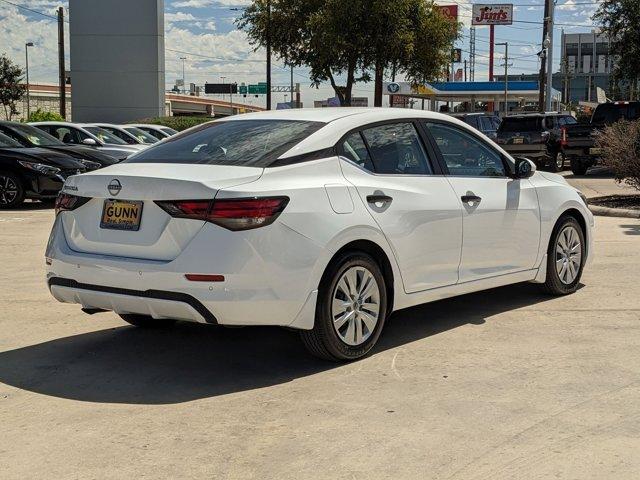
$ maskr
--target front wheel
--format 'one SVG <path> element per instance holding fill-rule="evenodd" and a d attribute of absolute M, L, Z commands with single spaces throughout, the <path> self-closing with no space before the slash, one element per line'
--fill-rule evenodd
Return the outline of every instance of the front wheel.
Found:
<path fill-rule="evenodd" d="M 155 319 L 151 316 L 136 314 L 120 314 L 119 316 L 125 321 L 130 324 L 137 327 L 150 329 L 153 328 L 166 328 L 174 325 L 176 320 L 168 319 Z"/>
<path fill-rule="evenodd" d="M 387 301 L 385 281 L 379 266 L 368 254 L 357 252 L 349 252 L 342 255 L 330 264 L 320 284 L 314 325 L 313 329 L 300 332 L 302 340 L 309 352 L 318 357 L 334 361 L 347 361 L 362 358 L 373 348 L 379 337 L 386 319 Z"/>
<path fill-rule="evenodd" d="M 554 295 L 565 295 L 576 292 L 583 270 L 586 252 L 584 232 L 575 218 L 570 216 L 563 216 L 555 226 L 548 248 L 547 261 L 547 273 L 546 280 L 542 287 L 545 292 Z"/>
<path fill-rule="evenodd" d="M 585 163 L 578 161 L 572 160 L 571 163 L 571 169 L 573 174 L 575 175 L 579 175 L 581 176 L 586 174 L 588 169 L 588 167 Z"/>

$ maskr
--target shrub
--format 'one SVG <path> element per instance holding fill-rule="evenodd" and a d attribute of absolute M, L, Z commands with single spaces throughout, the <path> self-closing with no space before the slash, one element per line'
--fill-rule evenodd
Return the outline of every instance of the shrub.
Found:
<path fill-rule="evenodd" d="M 145 123 L 162 125 L 173 129 L 177 131 L 182 131 L 191 127 L 213 120 L 213 117 L 174 116 L 171 116 L 169 117 L 164 117 L 148 118 L 128 123 Z"/>
<path fill-rule="evenodd" d="M 39 108 L 35 111 L 30 113 L 29 118 L 28 116 L 27 122 L 55 121 L 64 121 L 63 117 L 57 113 L 53 112 L 47 112 L 43 111 Z"/>
<path fill-rule="evenodd" d="M 640 190 L 640 121 L 629 121 L 621 120 L 603 129 L 596 134 L 596 145 L 602 149 L 602 160 L 604 165 L 612 169 L 617 183 L 624 183 L 636 189 Z"/>

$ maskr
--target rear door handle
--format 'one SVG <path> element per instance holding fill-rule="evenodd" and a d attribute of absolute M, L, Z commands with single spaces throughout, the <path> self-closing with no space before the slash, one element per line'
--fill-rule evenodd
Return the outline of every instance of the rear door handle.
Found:
<path fill-rule="evenodd" d="M 372 195 L 367 195 L 366 199 L 368 203 L 386 203 L 390 202 L 394 199 L 393 198 L 389 196 L 381 194 L 376 194 Z"/>
<path fill-rule="evenodd" d="M 461 196 L 462 203 L 480 203 L 481 201 L 481 197 L 474 195 L 465 195 Z"/>

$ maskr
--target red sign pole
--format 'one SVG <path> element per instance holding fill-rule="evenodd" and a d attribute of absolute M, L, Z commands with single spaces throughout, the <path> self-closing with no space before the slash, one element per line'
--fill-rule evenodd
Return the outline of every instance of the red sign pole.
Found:
<path fill-rule="evenodd" d="M 494 80 L 494 43 L 494 31 L 495 27 L 492 23 L 490 26 L 490 38 L 489 43 L 490 41 L 489 50 L 489 82 Z"/>

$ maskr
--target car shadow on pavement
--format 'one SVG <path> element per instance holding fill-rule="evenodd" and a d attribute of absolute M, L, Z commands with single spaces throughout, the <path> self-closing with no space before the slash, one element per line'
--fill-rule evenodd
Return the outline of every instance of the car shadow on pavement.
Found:
<path fill-rule="evenodd" d="M 258 327 L 231 329 L 196 324 L 178 323 L 175 328 L 164 330 L 145 330 L 124 326 L 63 338 L 0 353 L 0 382 L 22 389 L 56 397 L 91 402 L 142 404 L 171 404 L 281 384 L 306 376 L 341 367 L 341 364 L 318 360 L 306 353 L 295 331 L 270 327 Z M 489 317 L 502 312 L 546 301 L 552 298 L 539 293 L 535 285 L 521 284 L 436 302 L 396 312 L 390 319 L 372 355 L 467 324 L 482 325 Z M 100 321 L 97 316 L 88 321 Z"/>

